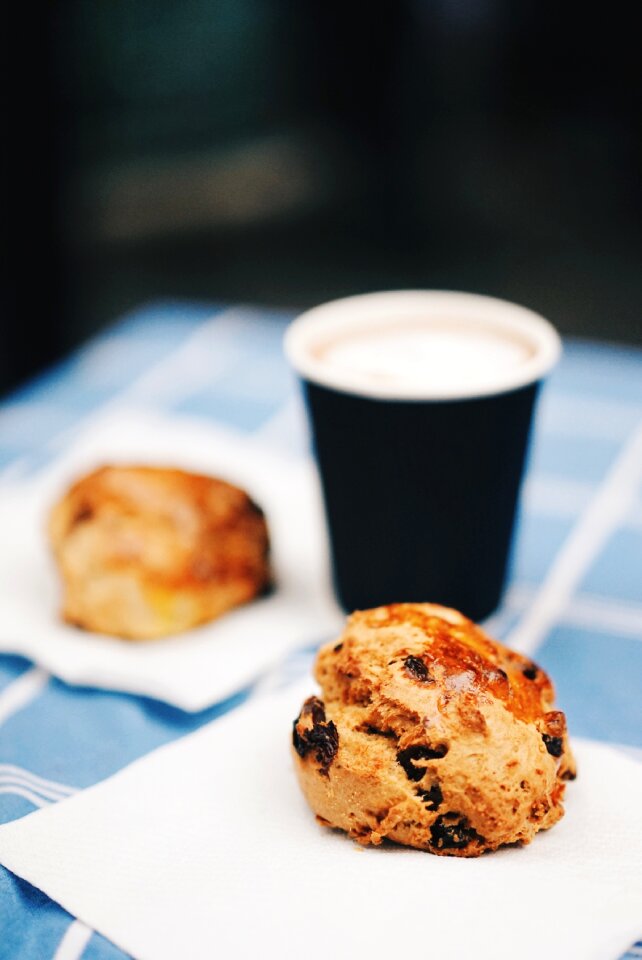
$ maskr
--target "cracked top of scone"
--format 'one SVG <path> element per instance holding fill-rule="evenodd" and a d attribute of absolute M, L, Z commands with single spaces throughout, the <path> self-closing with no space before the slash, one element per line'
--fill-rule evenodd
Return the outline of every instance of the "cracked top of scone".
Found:
<path fill-rule="evenodd" d="M 352 614 L 340 639 L 321 649 L 314 672 L 322 690 L 321 697 L 308 700 L 295 724 L 293 742 L 297 772 L 306 797 L 322 822 L 345 830 L 363 843 L 380 843 L 384 837 L 439 853 L 472 856 L 508 843 L 529 842 L 537 830 L 553 825 L 563 814 L 564 781 L 574 777 L 574 764 L 568 745 L 564 713 L 554 709 L 554 691 L 548 676 L 531 661 L 490 639 L 483 631 L 456 611 L 430 604 L 395 604 Z"/>

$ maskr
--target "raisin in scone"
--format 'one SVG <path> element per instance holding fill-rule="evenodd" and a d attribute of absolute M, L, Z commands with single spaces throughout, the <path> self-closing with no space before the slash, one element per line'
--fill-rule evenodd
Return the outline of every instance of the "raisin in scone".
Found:
<path fill-rule="evenodd" d="M 269 583 L 268 534 L 264 515 L 243 490 L 219 479 L 169 468 L 109 466 L 97 470 L 77 481 L 54 507 L 50 517 L 50 537 L 63 582 L 63 618 L 85 629 L 137 640 L 150 639 L 181 631 L 215 618 L 261 593 Z"/>
<path fill-rule="evenodd" d="M 548 677 L 536 664 L 490 639 L 480 628 L 454 610 L 428 604 L 396 604 L 352 614 L 340 639 L 320 649 L 314 672 L 322 695 L 307 699 L 293 727 L 293 756 L 301 788 L 321 824 L 342 829 L 361 844 L 380 844 L 384 838 L 441 855 L 472 857 L 510 843 L 529 843 L 537 831 L 550 827 L 563 816 L 565 781 L 575 778 L 575 767 L 568 741 L 564 713 L 554 709 L 554 690 Z"/>

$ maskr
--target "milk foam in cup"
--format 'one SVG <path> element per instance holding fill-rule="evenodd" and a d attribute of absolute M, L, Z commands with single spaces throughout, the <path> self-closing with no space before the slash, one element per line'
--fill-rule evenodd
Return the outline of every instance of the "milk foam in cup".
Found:
<path fill-rule="evenodd" d="M 533 352 L 528 344 L 492 330 L 479 330 L 473 325 L 461 324 L 452 329 L 446 324 L 418 321 L 349 334 L 317 348 L 314 354 L 321 363 L 359 381 L 369 381 L 373 387 L 384 383 L 392 389 L 408 386 L 418 389 L 425 385 L 442 392 L 491 387 L 506 372 L 523 366 Z"/>
<path fill-rule="evenodd" d="M 524 465 L 534 403 L 542 379 L 559 358 L 560 340 L 552 325 L 531 311 L 505 301 L 477 295 L 432 291 L 398 291 L 347 298 L 312 309 L 296 320 L 286 333 L 286 353 L 301 378 L 311 422 L 324 495 L 337 595 L 346 610 L 399 601 L 432 601 L 457 607 L 476 620 L 490 613 L 499 601 L 505 578 L 518 493 Z"/>
<path fill-rule="evenodd" d="M 432 291 L 397 291 L 352 297 L 324 304 L 305 313 L 290 328 L 286 337 L 286 351 L 294 367 L 304 376 L 330 387 L 368 395 L 404 399 L 439 399 L 465 397 L 508 390 L 542 377 L 557 361 L 560 351 L 559 337 L 549 322 L 531 311 L 505 301 L 479 295 Z"/>

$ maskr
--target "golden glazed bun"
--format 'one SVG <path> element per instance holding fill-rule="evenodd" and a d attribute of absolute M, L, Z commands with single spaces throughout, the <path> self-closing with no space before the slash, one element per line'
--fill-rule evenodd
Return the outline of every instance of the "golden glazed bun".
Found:
<path fill-rule="evenodd" d="M 215 618 L 262 593 L 269 583 L 268 536 L 264 515 L 245 492 L 224 481 L 179 470 L 153 467 L 105 466 L 78 480 L 52 509 L 49 526 L 50 538 L 64 584 L 63 619 L 85 629 L 137 640 L 155 638 L 185 630 Z"/>
<path fill-rule="evenodd" d="M 510 843 L 529 843 L 537 831 L 550 827 L 563 816 L 565 781 L 575 777 L 574 761 L 569 748 L 564 713 L 553 709 L 555 692 L 547 675 L 529 660 L 490 639 L 480 628 L 454 610 L 430 604 L 396 604 L 352 614 L 340 639 L 320 649 L 314 672 L 322 695 L 307 699 L 293 727 L 293 755 L 300 786 L 321 824 L 342 829 L 361 844 L 380 844 L 384 838 L 441 855 L 472 857 Z"/>

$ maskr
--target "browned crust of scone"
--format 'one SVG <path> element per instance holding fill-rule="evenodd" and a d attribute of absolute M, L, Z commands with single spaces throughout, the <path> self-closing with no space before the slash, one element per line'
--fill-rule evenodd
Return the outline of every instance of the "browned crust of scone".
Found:
<path fill-rule="evenodd" d="M 173 468 L 143 466 L 104 466 L 77 480 L 54 507 L 50 515 L 49 534 L 63 582 L 64 592 L 62 615 L 69 622 L 88 630 L 113 634 L 130 639 L 147 639 L 181 631 L 212 619 L 260 594 L 269 585 L 268 534 L 264 514 L 243 490 L 222 480 Z"/>
<path fill-rule="evenodd" d="M 293 755 L 298 778 L 306 798 L 322 824 L 340 828 L 362 844 L 378 844 L 387 839 L 442 855 L 472 857 L 508 844 L 529 843 L 538 830 L 548 828 L 563 816 L 564 783 L 576 775 L 563 712 L 554 709 L 554 690 L 547 674 L 530 660 L 492 640 L 480 628 L 455 611 L 431 604 L 395 604 L 352 614 L 340 639 L 320 649 L 314 673 L 323 693 L 306 701 L 293 727 Z"/>

